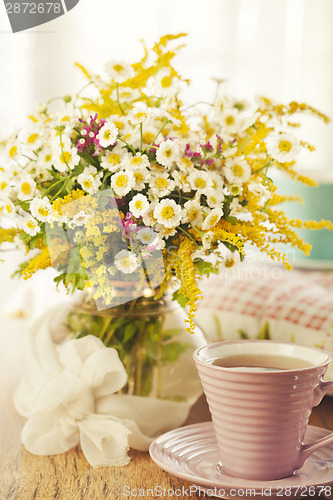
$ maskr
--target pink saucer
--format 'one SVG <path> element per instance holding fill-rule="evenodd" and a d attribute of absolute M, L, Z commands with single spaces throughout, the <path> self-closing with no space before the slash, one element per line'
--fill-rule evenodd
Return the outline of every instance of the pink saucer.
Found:
<path fill-rule="evenodd" d="M 216 471 L 216 465 L 219 460 L 219 454 L 212 422 L 207 422 L 179 428 L 162 435 L 151 444 L 149 451 L 152 460 L 164 470 L 196 486 L 197 492 L 220 498 L 250 498 L 254 499 L 265 498 L 299 498 L 314 497 L 329 498 L 333 492 L 333 444 L 328 445 L 314 452 L 299 471 L 292 476 L 287 478 L 273 481 L 256 481 L 237 478 Z M 328 430 L 312 426 L 308 426 L 305 438 L 305 443 L 322 437 L 330 433 Z"/>

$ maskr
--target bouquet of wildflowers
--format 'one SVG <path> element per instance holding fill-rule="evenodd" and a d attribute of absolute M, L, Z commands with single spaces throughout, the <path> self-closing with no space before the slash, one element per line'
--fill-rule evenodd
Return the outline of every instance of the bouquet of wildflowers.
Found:
<path fill-rule="evenodd" d="M 298 125 L 289 120 L 296 113 L 310 113 L 326 122 L 329 118 L 308 105 L 294 102 L 287 105 L 276 105 L 264 97 L 252 103 L 224 96 L 218 90 L 215 102 L 184 105 L 181 99 L 181 90 L 190 83 L 178 73 L 171 63 L 179 47 L 175 46 L 181 35 L 164 35 L 150 52 L 145 48 L 144 58 L 134 64 L 109 60 L 102 75 L 91 74 L 79 65 L 89 81 L 82 93 L 44 104 L 30 119 L 30 126 L 13 134 L 1 144 L 0 195 L 0 214 L 10 216 L 13 224 L 0 229 L 0 242 L 12 242 L 27 249 L 27 258 L 18 271 L 26 280 L 39 270 L 53 265 L 58 270 L 57 283 L 61 282 L 70 290 L 90 288 L 96 301 L 103 299 L 105 307 L 111 306 L 114 293 L 114 282 L 127 279 L 137 284 L 143 276 L 154 284 L 155 276 L 162 292 L 173 277 L 179 285 L 174 297 L 183 305 L 188 304 L 190 332 L 200 290 L 197 282 L 203 274 L 216 273 L 244 258 L 244 243 L 250 242 L 274 259 L 280 260 L 289 268 L 287 257 L 274 249 L 277 243 L 289 243 L 309 254 L 310 247 L 297 236 L 296 228 L 332 228 L 329 222 L 289 220 L 277 205 L 293 197 L 281 197 L 268 172 L 273 166 L 295 179 L 310 184 L 314 183 L 294 170 L 295 160 L 301 148 L 314 149 L 308 143 L 299 141 L 289 130 Z M 162 258 L 164 272 L 159 274 L 154 267 Z"/>

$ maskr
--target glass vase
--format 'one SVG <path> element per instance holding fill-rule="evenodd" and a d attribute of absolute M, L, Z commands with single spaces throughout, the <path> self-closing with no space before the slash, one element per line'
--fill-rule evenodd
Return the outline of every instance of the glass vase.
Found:
<path fill-rule="evenodd" d="M 202 392 L 201 384 L 198 378 L 192 356 L 194 350 L 206 343 L 203 333 L 197 326 L 193 334 L 187 333 L 186 311 L 173 301 L 171 291 L 159 296 L 159 290 L 147 289 L 143 296 L 106 310 L 98 311 L 93 300 L 87 294 L 79 301 L 74 303 L 66 313 L 61 313 L 61 331 L 73 338 L 79 338 L 89 335 L 93 335 L 101 339 L 105 346 L 115 348 L 118 352 L 120 358 L 125 367 L 128 377 L 127 382 L 120 392 L 124 394 L 183 402 L 194 403 Z M 124 295 L 130 293 L 122 283 L 116 292 Z M 59 332 L 59 316 L 57 320 L 52 322 Z"/>

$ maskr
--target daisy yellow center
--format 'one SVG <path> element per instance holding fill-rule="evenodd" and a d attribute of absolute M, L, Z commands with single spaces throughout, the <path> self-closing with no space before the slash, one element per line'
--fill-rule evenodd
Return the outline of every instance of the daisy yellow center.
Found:
<path fill-rule="evenodd" d="M 142 182 L 144 179 L 144 177 L 142 173 L 140 172 L 136 172 L 134 173 L 135 181 L 138 183 Z"/>
<path fill-rule="evenodd" d="M 233 169 L 234 175 L 238 176 L 236 177 L 240 177 L 244 174 L 244 170 L 243 167 L 237 164 L 238 165 L 234 165 Z"/>
<path fill-rule="evenodd" d="M 192 163 L 190 159 L 188 158 L 183 158 L 181 162 L 183 166 L 184 166 L 188 168 L 192 166 Z"/>
<path fill-rule="evenodd" d="M 17 146 L 12 146 L 9 151 L 9 155 L 10 157 L 14 157 L 17 153 Z"/>
<path fill-rule="evenodd" d="M 110 154 L 108 158 L 108 162 L 112 165 L 116 165 L 120 163 L 120 159 L 119 155 L 115 154 Z"/>
<path fill-rule="evenodd" d="M 230 115 L 226 117 L 225 120 L 225 124 L 228 126 L 230 126 L 234 124 L 235 122 L 235 118 L 231 115 Z"/>
<path fill-rule="evenodd" d="M 164 206 L 161 211 L 161 217 L 165 220 L 169 220 L 173 218 L 175 214 L 175 213 L 174 209 L 170 206 Z"/>
<path fill-rule="evenodd" d="M 41 216 L 45 217 L 49 215 L 49 212 L 47 208 L 42 206 L 38 208 L 38 212 Z"/>
<path fill-rule="evenodd" d="M 234 263 L 235 265 L 235 261 L 231 258 L 229 259 L 227 259 L 224 264 L 226 268 L 230 268 L 233 267 Z"/>
<path fill-rule="evenodd" d="M 143 112 L 139 112 L 135 114 L 135 118 L 138 120 L 141 120 L 145 118 L 146 116 L 147 115 Z"/>
<path fill-rule="evenodd" d="M 155 180 L 155 184 L 158 189 L 162 189 L 167 187 L 168 186 L 168 182 L 166 178 L 160 177 Z"/>
<path fill-rule="evenodd" d="M 29 143 L 27 144 L 32 144 L 38 139 L 39 135 L 35 133 L 36 134 L 33 134 L 29 136 L 27 142 Z"/>
<path fill-rule="evenodd" d="M 172 155 L 172 150 L 170 148 L 166 148 L 164 152 L 164 156 L 167 158 L 170 158 Z"/>
<path fill-rule="evenodd" d="M 154 135 L 152 132 L 145 132 L 143 135 L 143 140 L 145 143 L 149 143 L 149 144 L 153 142 L 155 136 Z"/>
<path fill-rule="evenodd" d="M 195 179 L 195 187 L 199 189 L 202 189 L 206 187 L 206 181 L 202 178 L 199 178 Z"/>
<path fill-rule="evenodd" d="M 69 122 L 70 121 L 70 117 L 68 115 L 64 116 L 61 120 L 63 122 Z"/>
<path fill-rule="evenodd" d="M 148 242 L 149 242 L 151 238 L 149 233 L 146 233 L 142 235 L 141 238 L 143 241 Z"/>
<path fill-rule="evenodd" d="M 281 140 L 279 143 L 279 150 L 282 152 L 290 152 L 291 148 L 292 150 L 292 145 L 290 141 L 286 140 Z"/>
<path fill-rule="evenodd" d="M 171 86 L 172 82 L 172 78 L 170 76 L 166 76 L 161 79 L 161 85 L 163 88 L 167 88 Z"/>
<path fill-rule="evenodd" d="M 215 180 L 212 180 L 212 185 L 215 190 L 217 188 L 217 184 Z"/>
<path fill-rule="evenodd" d="M 137 200 L 135 203 L 135 208 L 139 210 L 141 210 L 143 208 L 143 204 L 142 200 Z"/>
<path fill-rule="evenodd" d="M 128 182 L 128 177 L 125 175 L 119 175 L 116 181 L 116 186 L 120 188 L 123 188 Z"/>
<path fill-rule="evenodd" d="M 210 226 L 214 226 L 217 222 L 218 220 L 218 216 L 216 215 L 212 217 L 209 222 Z"/>
<path fill-rule="evenodd" d="M 140 157 L 134 157 L 133 159 L 132 157 L 131 164 L 134 165 L 138 165 L 142 163 L 142 158 Z"/>
<path fill-rule="evenodd" d="M 124 70 L 124 66 L 120 64 L 115 64 L 113 67 L 114 71 L 119 72 L 123 71 Z"/>
<path fill-rule="evenodd" d="M 111 135 L 111 131 L 109 130 L 105 130 L 103 135 L 105 140 L 109 140 Z"/>
<path fill-rule="evenodd" d="M 69 163 L 71 161 L 72 157 L 71 153 L 67 151 L 65 151 L 60 155 L 60 159 L 62 163 Z"/>
<path fill-rule="evenodd" d="M 7 182 L 3 181 L 2 181 L 0 185 L 0 189 L 3 190 L 5 190 L 6 189 L 8 185 Z"/>
<path fill-rule="evenodd" d="M 230 189 L 231 194 L 235 196 L 239 194 L 240 192 L 240 187 L 236 184 L 235 184 L 231 186 Z"/>
<path fill-rule="evenodd" d="M 6 209 L 8 213 L 11 213 L 13 210 L 12 206 L 10 205 L 6 205 Z"/>
<path fill-rule="evenodd" d="M 91 179 L 86 179 L 88 180 L 85 180 L 83 184 L 84 184 L 84 187 L 88 188 L 88 189 L 92 187 L 93 183 L 92 183 Z"/>
<path fill-rule="evenodd" d="M 192 220 L 196 218 L 197 218 L 198 214 L 198 209 L 196 208 L 191 208 L 187 213 L 189 219 Z"/>
<path fill-rule="evenodd" d="M 28 221 L 27 223 L 27 227 L 30 229 L 34 229 L 36 225 L 35 224 L 33 221 Z"/>
<path fill-rule="evenodd" d="M 27 182 L 23 182 L 25 183 L 22 183 L 21 187 L 21 191 L 26 195 L 27 195 L 31 193 L 31 187 L 29 183 Z"/>
<path fill-rule="evenodd" d="M 114 123 L 117 128 L 118 130 L 119 128 L 119 130 L 124 128 L 124 124 L 122 122 L 118 121 L 114 121 Z"/>
<path fill-rule="evenodd" d="M 122 258 L 120 262 L 122 267 L 125 268 L 129 268 L 131 265 L 131 261 L 129 257 L 125 257 L 123 258 Z"/>
<path fill-rule="evenodd" d="M 45 157 L 45 160 L 46 162 L 50 162 L 52 160 L 52 156 L 49 154 L 48 153 Z"/>
<path fill-rule="evenodd" d="M 209 200 L 211 204 L 217 204 L 217 200 L 216 197 L 212 196 L 210 196 Z"/>

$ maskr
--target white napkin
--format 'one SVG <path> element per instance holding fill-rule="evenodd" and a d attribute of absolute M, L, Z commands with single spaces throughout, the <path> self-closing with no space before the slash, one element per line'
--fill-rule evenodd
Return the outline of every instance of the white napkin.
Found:
<path fill-rule="evenodd" d="M 129 447 L 146 451 L 153 440 L 161 433 L 182 424 L 187 417 L 192 401 L 188 403 L 178 403 L 170 401 L 116 394 L 126 383 L 127 374 L 116 350 L 112 348 L 106 348 L 100 339 L 90 335 L 80 339 L 69 340 L 59 345 L 53 343 L 45 316 L 31 329 L 27 363 L 28 369 L 14 395 L 14 403 L 18 412 L 27 418 L 21 436 L 22 442 L 28 451 L 37 455 L 51 455 L 65 452 L 80 443 L 85 457 L 93 467 L 128 464 L 129 458 L 127 454 Z"/>

